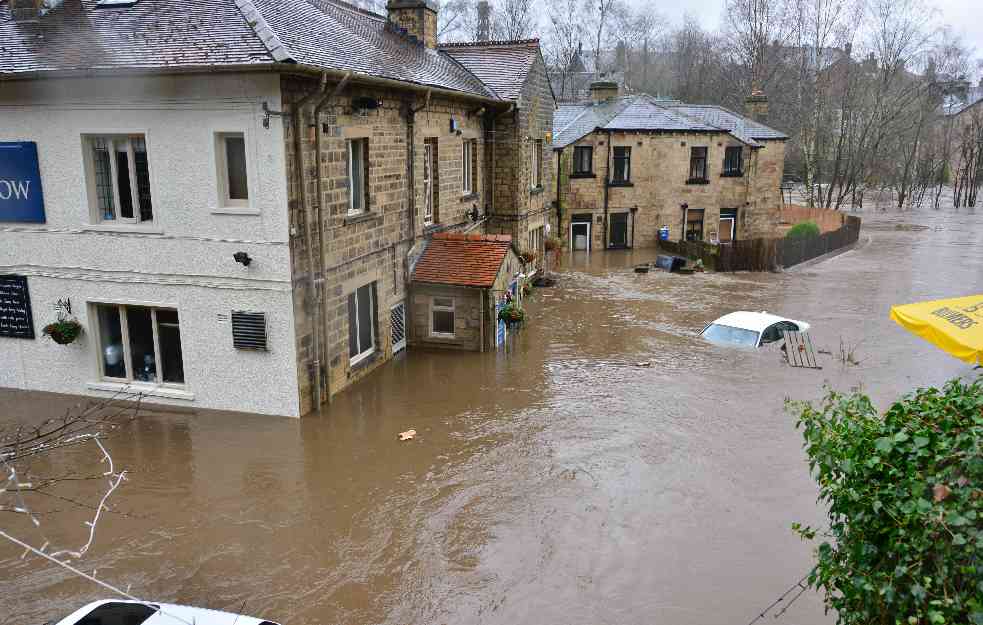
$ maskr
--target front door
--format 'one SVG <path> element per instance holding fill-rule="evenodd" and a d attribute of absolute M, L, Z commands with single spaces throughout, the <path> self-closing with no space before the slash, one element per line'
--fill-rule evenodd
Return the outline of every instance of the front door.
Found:
<path fill-rule="evenodd" d="M 612 213 L 609 217 L 609 248 L 628 248 L 628 212 L 622 213 Z"/>
<path fill-rule="evenodd" d="M 575 222 L 571 224 L 571 240 L 572 244 L 571 249 L 575 251 L 590 251 L 590 234 L 591 224 L 588 222 Z"/>

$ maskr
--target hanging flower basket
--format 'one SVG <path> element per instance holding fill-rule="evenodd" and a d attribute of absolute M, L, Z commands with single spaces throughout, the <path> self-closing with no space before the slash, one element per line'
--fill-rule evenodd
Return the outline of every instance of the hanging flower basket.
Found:
<path fill-rule="evenodd" d="M 43 334 L 50 337 L 56 343 L 60 345 L 67 345 L 72 343 L 81 335 L 83 328 L 81 324 L 75 319 L 63 319 L 44 326 Z"/>
<path fill-rule="evenodd" d="M 499 313 L 499 320 L 503 321 L 510 327 L 515 327 L 521 325 L 524 320 L 524 311 L 513 304 L 507 304 Z"/>

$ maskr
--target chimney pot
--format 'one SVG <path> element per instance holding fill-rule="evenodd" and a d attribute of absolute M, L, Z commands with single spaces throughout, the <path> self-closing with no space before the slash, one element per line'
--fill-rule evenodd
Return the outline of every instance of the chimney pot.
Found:
<path fill-rule="evenodd" d="M 386 7 L 388 20 L 424 44 L 428 48 L 435 49 L 437 45 L 437 5 L 435 0 L 388 0 Z"/>

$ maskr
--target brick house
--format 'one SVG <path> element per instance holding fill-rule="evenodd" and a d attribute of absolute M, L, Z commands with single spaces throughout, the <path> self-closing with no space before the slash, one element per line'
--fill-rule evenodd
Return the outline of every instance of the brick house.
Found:
<path fill-rule="evenodd" d="M 483 45 L 475 61 L 454 56 L 466 48 L 437 46 L 435 6 L 426 0 L 391 0 L 385 17 L 336 0 L 143 0 L 122 4 L 99 0 L 0 0 L 0 85 L 0 164 L 0 174 L 30 168 L 39 203 L 25 220 L 19 207 L 0 198 L 0 288 L 23 285 L 18 329 L 0 325 L 0 386 L 101 396 L 132 389 L 160 403 L 296 416 L 311 411 L 403 350 L 415 319 L 408 298 L 412 270 L 436 233 L 504 233 L 538 244 L 547 199 L 530 180 L 549 190 L 553 101 L 536 41 Z M 84 333 L 73 344 L 60 347 L 33 330 L 53 321 L 55 304 L 67 300 Z M 485 73 L 498 57 L 508 74 Z"/>
<path fill-rule="evenodd" d="M 594 82 L 590 102 L 560 105 L 554 118 L 553 148 L 556 153 L 560 180 L 558 188 L 559 233 L 566 247 L 582 250 L 655 246 L 662 228 L 669 228 L 669 239 L 726 242 L 772 235 L 782 204 L 780 191 L 786 136 L 760 122 L 767 117 L 767 99 L 759 93 L 748 98 L 749 116 L 742 116 L 715 105 L 692 105 L 640 95 L 619 97 L 616 82 Z"/>

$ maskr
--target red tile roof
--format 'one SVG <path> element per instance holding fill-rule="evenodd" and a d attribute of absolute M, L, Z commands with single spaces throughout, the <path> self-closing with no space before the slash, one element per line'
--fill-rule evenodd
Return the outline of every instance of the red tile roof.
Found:
<path fill-rule="evenodd" d="M 418 261 L 413 273 L 413 281 L 440 284 L 485 288 L 492 287 L 511 246 L 511 235 L 489 235 L 454 233 L 439 233 L 434 236 Z"/>

